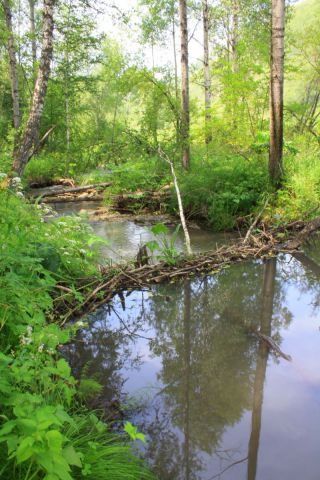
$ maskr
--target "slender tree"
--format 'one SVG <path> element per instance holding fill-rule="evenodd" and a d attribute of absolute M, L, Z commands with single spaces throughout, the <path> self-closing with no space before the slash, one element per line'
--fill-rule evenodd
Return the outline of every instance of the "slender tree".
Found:
<path fill-rule="evenodd" d="M 27 123 L 18 146 L 14 153 L 14 161 L 13 168 L 21 177 L 28 162 L 33 154 L 36 140 L 38 137 L 39 128 L 46 94 L 51 67 L 51 63 L 53 51 L 53 27 L 54 29 L 53 14 L 55 0 L 43 0 L 43 38 L 39 69 L 34 89 L 32 103 Z"/>
<path fill-rule="evenodd" d="M 189 94 L 189 71 L 188 60 L 189 62 L 188 53 L 188 33 L 187 10 L 186 0 L 179 0 L 180 29 L 181 45 L 181 87 L 182 101 L 181 124 L 181 133 L 182 155 L 182 165 L 185 170 L 188 170 L 190 165 L 190 147 L 189 143 L 190 129 Z"/>
<path fill-rule="evenodd" d="M 30 31 L 31 41 L 32 55 L 33 73 L 35 79 L 36 73 L 37 51 L 36 41 L 36 37 L 35 16 L 35 10 L 36 0 L 29 0 L 29 4 L 30 26 Z"/>
<path fill-rule="evenodd" d="M 269 164 L 269 171 L 271 180 L 275 186 L 279 186 L 281 182 L 281 178 L 283 174 L 283 95 L 284 73 L 284 39 L 285 17 L 285 0 L 272 0 L 271 25 L 271 69 L 270 82 L 270 141 Z"/>
<path fill-rule="evenodd" d="M 2 0 L 2 4 L 5 16 L 5 20 L 7 29 L 8 37 L 7 44 L 9 59 L 10 70 L 11 88 L 12 95 L 13 113 L 13 124 L 15 129 L 18 130 L 20 126 L 21 122 L 20 100 L 19 85 L 18 65 L 17 61 L 16 52 L 16 47 L 13 30 L 11 5 L 9 0 Z"/>
<path fill-rule="evenodd" d="M 210 131 L 211 111 L 211 79 L 209 61 L 209 21 L 208 4 L 207 0 L 203 0 L 202 3 L 203 29 L 203 36 L 204 56 L 203 60 L 204 68 L 204 79 L 205 101 L 205 139 L 207 145 L 212 141 L 212 136 Z"/>
<path fill-rule="evenodd" d="M 231 9 L 231 48 L 232 68 L 232 72 L 236 73 L 238 69 L 238 53 L 239 31 L 239 19 L 240 9 L 239 0 L 232 0 Z"/>

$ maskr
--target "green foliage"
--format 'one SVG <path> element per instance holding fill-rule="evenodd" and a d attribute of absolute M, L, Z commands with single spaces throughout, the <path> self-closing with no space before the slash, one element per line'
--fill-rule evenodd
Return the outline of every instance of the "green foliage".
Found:
<path fill-rule="evenodd" d="M 85 400 L 87 401 L 96 397 L 102 391 L 103 387 L 102 385 L 92 378 L 81 378 L 79 385 L 78 392 L 80 397 Z"/>
<path fill-rule="evenodd" d="M 100 170 L 96 170 L 80 178 L 81 183 L 85 183 L 93 181 L 112 181 L 112 186 L 106 192 L 107 196 L 110 192 L 119 193 L 157 190 L 168 183 L 170 179 L 169 173 L 166 165 L 156 157 L 146 157 L 144 154 L 138 159 L 122 165 L 112 165 L 108 168 L 106 173 Z"/>
<path fill-rule="evenodd" d="M 180 229 L 180 225 L 178 225 L 172 235 L 169 234 L 169 229 L 165 225 L 160 223 L 155 225 L 150 229 L 156 239 L 152 241 L 147 242 L 146 245 L 153 254 L 155 254 L 156 259 L 160 260 L 172 265 L 176 263 L 179 254 L 175 247 L 175 243 Z"/>
<path fill-rule="evenodd" d="M 130 453 L 130 447 L 122 437 L 111 435 L 106 425 L 85 413 L 80 418 L 75 412 L 78 407 L 76 383 L 68 364 L 59 352 L 59 348 L 70 340 L 80 324 L 61 329 L 56 323 L 48 323 L 54 307 L 54 287 L 61 281 L 71 285 L 71 292 L 81 303 L 82 297 L 72 285 L 76 278 L 96 273 L 97 254 L 92 247 L 97 240 L 88 227 L 75 218 L 61 218 L 44 223 L 42 208 L 27 204 L 10 191 L 0 189 L 0 348 L 0 402 L 2 406 L 0 430 L 0 478 L 62 480 L 70 480 L 76 478 L 105 478 L 114 471 L 117 475 L 110 478 L 147 478 L 142 462 Z M 81 398 L 88 397 L 88 390 L 97 392 L 101 386 L 92 379 L 82 379 L 79 392 Z M 91 443 L 87 441 L 91 434 Z"/>
<path fill-rule="evenodd" d="M 137 427 L 133 425 L 132 424 L 131 422 L 127 421 L 124 426 L 124 429 L 125 431 L 133 441 L 138 439 L 145 443 L 145 435 L 139 432 L 138 431 Z"/>
<path fill-rule="evenodd" d="M 225 158 L 215 158 L 200 167 L 199 164 L 201 160 L 197 159 L 189 175 L 180 177 L 180 184 L 185 208 L 189 216 L 199 217 L 209 222 L 214 230 L 220 230 L 234 228 L 237 217 L 248 215 L 258 203 L 261 196 L 268 186 L 268 177 L 265 159 L 244 159 L 238 156 L 229 156 Z"/>
<path fill-rule="evenodd" d="M 319 214 L 320 202 L 320 173 L 319 152 L 311 149 L 306 146 L 303 153 L 287 158 L 286 167 L 287 175 L 286 173 L 284 188 L 278 191 L 273 202 L 268 209 L 266 213 L 266 218 L 270 221 L 275 222 L 292 221 L 298 219 L 306 220 L 314 217 Z"/>

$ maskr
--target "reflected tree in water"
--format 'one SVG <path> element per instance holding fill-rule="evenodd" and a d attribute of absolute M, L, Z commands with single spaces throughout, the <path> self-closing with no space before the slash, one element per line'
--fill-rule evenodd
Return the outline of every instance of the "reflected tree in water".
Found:
<path fill-rule="evenodd" d="M 236 452 L 233 445 L 223 458 L 223 468 L 248 454 L 248 480 L 253 480 L 256 474 L 260 433 L 264 383 L 268 357 L 268 348 L 249 332 L 259 329 L 280 343 L 280 329 L 289 325 L 293 317 L 286 305 L 286 287 L 288 266 L 281 258 L 276 269 L 276 259 L 271 259 L 264 264 L 260 261 L 236 265 L 213 276 L 173 285 L 153 286 L 150 293 L 133 292 L 130 297 L 115 303 L 111 312 L 101 311 L 93 316 L 89 330 L 80 332 L 77 343 L 69 347 L 68 354 L 78 379 L 84 369 L 105 386 L 101 397 L 106 404 L 114 399 L 127 400 L 126 380 L 143 360 L 133 352 L 137 350 L 157 359 L 157 384 L 146 389 L 147 394 L 144 399 L 139 397 L 139 408 L 130 408 L 130 418 L 148 437 L 146 455 L 154 466 L 157 474 L 163 480 L 190 480 L 202 478 L 208 456 L 217 460 L 214 464 L 219 465 L 218 457 L 223 445 L 223 436 L 227 429 L 239 423 L 245 412 L 252 411 L 252 424 L 248 452 Z"/>

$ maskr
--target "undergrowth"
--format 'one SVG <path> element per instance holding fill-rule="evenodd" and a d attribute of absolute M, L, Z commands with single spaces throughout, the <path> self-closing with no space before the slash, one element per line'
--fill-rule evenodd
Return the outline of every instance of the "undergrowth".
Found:
<path fill-rule="evenodd" d="M 238 156 L 228 156 L 221 158 L 212 158 L 201 165 L 201 158 L 194 158 L 189 174 L 180 174 L 179 179 L 184 202 L 184 206 L 189 218 L 202 218 L 216 231 L 234 228 L 238 217 L 245 216 L 251 213 L 259 203 L 265 191 L 269 189 L 266 162 L 260 158 L 248 160 Z M 176 208 L 175 200 L 172 207 Z"/>
<path fill-rule="evenodd" d="M 112 182 L 112 186 L 108 189 L 107 193 L 121 193 L 143 191 L 150 191 L 157 190 L 171 181 L 170 175 L 165 163 L 156 157 L 142 157 L 144 158 L 131 162 L 127 162 L 119 165 L 111 164 L 104 169 L 100 168 L 79 176 L 78 179 L 79 183 L 83 184 L 104 182 L 108 181 Z"/>
<path fill-rule="evenodd" d="M 9 190 L 0 190 L 0 347 L 0 399 L 1 405 L 0 444 L 0 478 L 22 480 L 67 480 L 85 478 L 97 480 L 102 479 L 139 479 L 151 478 L 141 459 L 134 455 L 127 435 L 114 435 L 96 415 L 85 410 L 81 404 L 74 379 L 69 366 L 59 352 L 60 346 L 70 341 L 77 328 L 77 324 L 62 330 L 57 323 L 51 323 L 53 307 L 53 290 L 58 283 L 64 282 L 81 298 L 73 286 L 78 278 L 97 273 L 96 265 L 98 252 L 91 246 L 96 240 L 86 225 L 73 218 L 45 222 L 40 208 L 28 205 Z"/>

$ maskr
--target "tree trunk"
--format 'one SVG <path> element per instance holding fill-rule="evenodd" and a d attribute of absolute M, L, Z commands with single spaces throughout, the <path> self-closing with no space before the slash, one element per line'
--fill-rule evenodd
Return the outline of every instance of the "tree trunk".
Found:
<path fill-rule="evenodd" d="M 233 73 L 236 73 L 238 69 L 238 48 L 239 26 L 239 17 L 240 9 L 239 0 L 232 0 L 232 15 L 231 20 L 232 18 L 231 40 L 231 49 L 232 69 Z"/>
<path fill-rule="evenodd" d="M 175 90 L 176 108 L 178 108 L 179 97 L 178 82 L 178 67 L 177 62 L 176 41 L 176 34 L 175 17 L 174 6 L 173 4 L 172 21 L 172 39 L 173 45 L 174 67 L 174 72 Z M 180 140 L 180 120 L 178 115 L 176 115 L 175 127 L 176 129 L 176 141 L 177 145 L 179 144 Z"/>
<path fill-rule="evenodd" d="M 191 287 L 190 282 L 187 281 L 184 286 L 184 307 L 183 322 L 184 366 L 183 370 L 184 390 L 184 429 L 183 427 L 184 439 L 183 449 L 184 455 L 183 462 L 185 469 L 184 480 L 190 480 L 191 469 L 190 468 L 190 442 L 190 394 L 191 372 L 191 334 L 190 330 L 191 316 Z"/>
<path fill-rule="evenodd" d="M 185 170 L 188 170 L 190 165 L 190 150 L 189 141 L 190 123 L 189 100 L 189 78 L 188 55 L 188 35 L 187 12 L 186 0 L 179 0 L 180 27 L 181 45 L 181 79 L 182 101 L 181 124 L 181 135 L 182 157 L 182 165 Z"/>
<path fill-rule="evenodd" d="M 9 0 L 3 0 L 2 3 L 4 11 L 5 17 L 6 26 L 8 31 L 8 38 L 7 45 L 9 58 L 10 70 L 11 87 L 13 106 L 13 124 L 15 129 L 18 130 L 20 126 L 21 122 L 20 102 L 19 85 L 18 67 L 17 63 L 16 52 L 16 48 L 13 31 L 12 20 L 12 14 Z"/>
<path fill-rule="evenodd" d="M 13 167 L 20 177 L 23 173 L 25 168 L 33 153 L 33 146 L 38 136 L 39 129 L 49 78 L 51 67 L 51 63 L 53 51 L 53 30 L 54 26 L 53 17 L 53 12 L 55 0 L 44 0 L 43 5 L 43 41 L 39 68 L 33 96 L 32 104 L 27 123 L 19 145 L 15 153 Z"/>
<path fill-rule="evenodd" d="M 208 8 L 208 4 L 207 0 L 203 0 L 202 4 L 203 10 L 203 24 L 204 46 L 204 57 L 203 61 L 204 65 L 204 78 L 205 100 L 205 141 L 208 145 L 212 140 L 212 135 L 210 130 L 211 112 L 211 81 L 209 61 L 209 23 Z"/>
<path fill-rule="evenodd" d="M 251 432 L 248 450 L 248 465 L 247 480 L 255 480 L 256 478 L 258 455 L 260 439 L 264 384 L 265 380 L 269 350 L 265 342 L 260 342 L 258 352 L 255 377 L 254 381 L 253 404 L 252 411 Z M 272 319 L 275 290 L 276 267 L 277 261 L 276 257 L 266 261 L 264 273 L 264 277 L 262 295 L 262 305 L 260 331 L 263 335 L 271 336 Z"/>
<path fill-rule="evenodd" d="M 37 54 L 36 39 L 35 18 L 35 5 L 36 1 L 34 0 L 29 0 L 30 23 L 31 44 L 32 48 L 32 56 L 33 72 L 34 80 L 36 77 L 36 70 Z"/>
<path fill-rule="evenodd" d="M 281 179 L 283 172 L 283 94 L 284 72 L 284 38 L 285 16 L 285 0 L 272 0 L 272 15 L 271 38 L 271 66 L 270 89 L 270 141 L 269 164 L 269 172 L 271 181 L 276 187 L 280 187 Z"/>
<path fill-rule="evenodd" d="M 67 90 L 65 93 L 65 112 L 66 132 L 66 155 L 65 170 L 65 174 L 68 175 L 70 160 L 70 150 L 71 140 L 70 119 L 70 114 L 69 95 Z"/>

